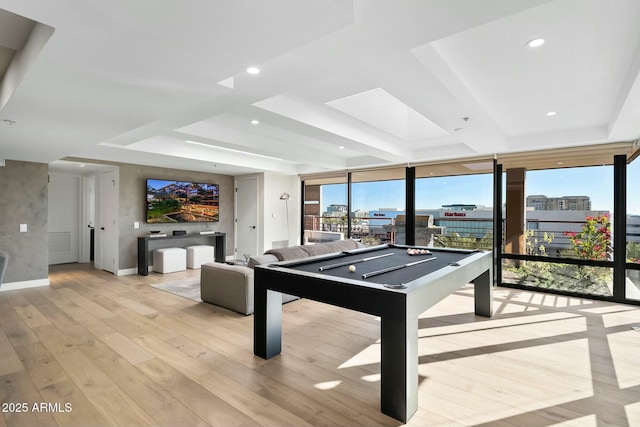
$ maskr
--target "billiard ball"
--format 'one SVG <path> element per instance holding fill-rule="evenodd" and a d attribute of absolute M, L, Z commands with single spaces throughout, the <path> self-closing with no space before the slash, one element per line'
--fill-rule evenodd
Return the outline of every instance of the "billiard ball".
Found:
<path fill-rule="evenodd" d="M 354 265 L 349 265 L 348 269 L 350 273 L 351 272 L 355 272 L 356 270 L 356 266 Z"/>

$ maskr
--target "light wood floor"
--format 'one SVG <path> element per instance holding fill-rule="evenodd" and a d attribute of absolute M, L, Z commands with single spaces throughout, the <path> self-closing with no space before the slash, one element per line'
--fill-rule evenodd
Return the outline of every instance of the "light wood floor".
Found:
<path fill-rule="evenodd" d="M 179 297 L 149 286 L 160 281 L 174 281 L 192 278 L 198 271 L 161 275 L 117 277 L 79 265 L 53 267 L 50 276 L 52 286 L 0 293 L 0 426 L 397 426 L 401 423 L 379 412 L 379 321 L 374 317 L 305 300 L 295 301 L 284 306 L 283 354 L 265 362 L 252 353 L 252 317 L 239 315 L 221 308 Z M 473 316 L 473 287 L 464 288 L 424 314 L 420 321 L 420 385 L 419 408 L 409 426 L 640 426 L 640 333 L 631 328 L 640 325 L 640 307 L 629 306 L 504 289 L 496 290 L 495 317 L 490 319 Z"/>

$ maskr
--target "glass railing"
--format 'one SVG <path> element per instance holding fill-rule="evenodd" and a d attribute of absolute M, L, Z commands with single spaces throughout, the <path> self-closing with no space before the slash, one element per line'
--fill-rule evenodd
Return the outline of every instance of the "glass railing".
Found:
<path fill-rule="evenodd" d="M 578 234 L 587 225 L 587 221 L 537 221 L 527 221 L 526 244 L 526 254 L 511 254 L 503 253 L 502 283 L 536 288 L 589 295 L 612 296 L 612 248 L 604 251 L 595 248 L 590 252 L 579 252 Z M 416 227 L 416 245 L 470 249 L 492 250 L 493 236 L 493 221 L 489 219 L 448 218 L 442 221 L 436 220 L 432 228 Z M 404 244 L 405 232 L 403 223 L 396 224 L 395 218 L 379 218 L 360 217 L 352 218 L 351 237 L 360 240 L 367 245 L 375 245 L 383 243 L 393 243 Z M 348 237 L 347 217 L 325 217 L 307 215 L 305 219 L 305 236 L 311 236 L 310 230 L 325 232 L 306 240 L 310 243 Z M 632 231 L 636 229 L 628 226 L 627 243 L 626 298 L 640 301 L 640 237 Z"/>
<path fill-rule="evenodd" d="M 601 231 L 601 224 L 596 224 L 594 235 L 580 234 L 588 223 L 587 221 L 531 220 L 527 222 L 525 237 L 526 254 L 531 255 L 564 258 L 600 260 L 612 260 L 612 246 L 610 234 L 611 224 L 608 225 L 609 231 Z M 448 218 L 443 220 L 436 219 L 433 227 L 416 227 L 416 245 L 466 248 L 475 249 L 479 248 L 491 250 L 493 235 L 493 219 Z M 351 219 L 351 238 L 370 240 L 371 244 L 388 243 L 404 243 L 405 224 L 396 222 L 395 218 L 365 217 L 356 217 Z M 305 215 L 305 230 L 314 230 L 343 233 L 344 237 L 348 235 L 347 217 Z M 627 263 L 640 263 L 640 234 L 627 233 Z M 582 239 L 591 239 L 592 247 L 586 250 L 581 249 Z"/>
<path fill-rule="evenodd" d="M 404 243 L 404 235 L 401 235 L 399 240 L 394 218 L 381 218 L 357 217 L 351 219 L 351 231 L 349 235 L 348 230 L 348 222 L 346 216 L 337 217 L 335 216 L 314 216 L 308 215 L 304 217 L 305 240 L 309 243 L 315 243 L 328 240 L 336 240 L 330 233 L 341 233 L 343 239 L 350 235 L 351 238 L 361 240 L 366 246 L 373 246 L 386 243 L 394 244 L 396 243 L 400 244 Z M 311 238 L 308 236 L 317 236 Z"/>

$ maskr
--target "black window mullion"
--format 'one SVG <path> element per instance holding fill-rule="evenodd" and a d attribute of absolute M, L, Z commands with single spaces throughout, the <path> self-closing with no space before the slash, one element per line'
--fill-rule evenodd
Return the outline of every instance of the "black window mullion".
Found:
<path fill-rule="evenodd" d="M 352 173 L 348 171 L 347 176 L 347 234 L 346 238 L 349 239 L 351 238 L 351 230 L 352 220 L 351 216 L 352 210 Z"/>
<path fill-rule="evenodd" d="M 494 285 L 498 285 L 501 284 L 502 278 L 502 238 L 503 234 L 502 225 L 502 166 L 494 157 L 493 164 L 493 220 L 493 247 L 494 269 Z"/>
<path fill-rule="evenodd" d="M 416 174 L 415 167 L 407 167 L 405 177 L 405 187 L 406 191 L 405 196 L 406 225 L 405 240 L 405 245 L 415 245 L 416 220 L 415 195 L 415 176 Z"/>
<path fill-rule="evenodd" d="M 614 265 L 613 274 L 613 299 L 616 301 L 625 301 L 626 261 L 626 200 L 627 192 L 626 155 L 616 155 L 614 158 L 614 185 L 613 240 L 614 244 L 613 253 L 613 261 Z"/>

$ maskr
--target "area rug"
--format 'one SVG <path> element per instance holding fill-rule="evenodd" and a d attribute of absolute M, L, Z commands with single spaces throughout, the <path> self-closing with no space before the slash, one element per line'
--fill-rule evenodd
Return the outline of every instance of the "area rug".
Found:
<path fill-rule="evenodd" d="M 199 277 L 195 278 L 187 279 L 177 282 L 166 282 L 149 285 L 155 288 L 198 302 L 202 302 L 200 295 L 200 286 Z"/>

